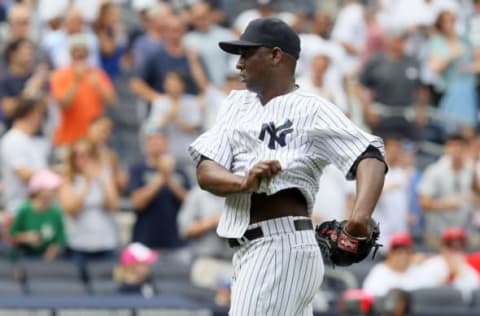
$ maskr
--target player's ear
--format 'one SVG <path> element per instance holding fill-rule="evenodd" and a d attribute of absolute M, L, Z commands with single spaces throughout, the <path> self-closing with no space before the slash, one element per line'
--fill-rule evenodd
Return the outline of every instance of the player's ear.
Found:
<path fill-rule="evenodd" d="M 281 60 L 283 55 L 283 51 L 279 48 L 278 47 L 274 47 L 271 52 L 272 59 L 272 63 L 273 65 L 277 65 L 279 64 Z"/>

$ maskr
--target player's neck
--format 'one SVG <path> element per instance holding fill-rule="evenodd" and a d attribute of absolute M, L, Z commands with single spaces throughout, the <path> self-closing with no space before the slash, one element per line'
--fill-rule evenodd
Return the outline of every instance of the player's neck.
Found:
<path fill-rule="evenodd" d="M 284 95 L 289 93 L 298 88 L 293 80 L 291 81 L 287 81 L 283 80 L 283 82 L 273 82 L 270 86 L 266 88 L 261 92 L 258 93 L 258 96 L 262 104 L 263 105 L 267 104 L 270 100 L 278 96 Z"/>

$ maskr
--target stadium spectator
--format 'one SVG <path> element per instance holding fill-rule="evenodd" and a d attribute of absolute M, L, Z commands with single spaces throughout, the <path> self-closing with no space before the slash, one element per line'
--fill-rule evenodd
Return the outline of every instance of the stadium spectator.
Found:
<path fill-rule="evenodd" d="M 359 0 L 347 0 L 342 8 L 336 17 L 335 23 L 333 27 L 331 36 L 333 40 L 341 44 L 347 53 L 347 57 L 344 62 L 345 62 L 346 73 L 352 75 L 358 72 L 360 65 L 360 57 L 365 49 L 367 34 L 367 28 L 364 8 Z"/>
<path fill-rule="evenodd" d="M 57 147 L 70 145 L 77 140 L 86 136 L 88 128 L 92 120 L 102 114 L 104 105 L 108 105 L 112 106 L 116 104 L 116 96 L 113 85 L 103 70 L 89 65 L 87 60 L 90 53 L 88 46 L 88 39 L 82 34 L 70 36 L 69 41 L 70 52 L 72 60 L 69 66 L 54 71 L 51 78 L 51 94 L 58 104 L 60 109 L 61 116 L 59 124 L 55 133 L 54 143 Z"/>
<path fill-rule="evenodd" d="M 465 253 L 467 242 L 467 237 L 464 229 L 456 227 L 450 227 L 445 229 L 441 237 L 442 246 L 439 254 L 427 260 L 420 265 L 418 274 L 416 279 L 419 285 L 423 287 L 430 287 L 451 286 L 464 293 L 468 297 L 470 291 L 480 287 L 480 277 L 477 271 L 467 263 Z"/>
<path fill-rule="evenodd" d="M 42 99 L 22 98 L 19 101 L 13 117 L 13 126 L 3 137 L 1 144 L 1 156 L 2 178 L 4 183 L 9 184 L 4 187 L 3 194 L 6 212 L 13 214 L 16 213 L 22 202 L 28 197 L 28 182 L 36 170 L 47 168 L 47 158 L 49 150 L 47 140 L 40 136 L 36 136 L 41 126 L 45 109 L 45 105 Z"/>
<path fill-rule="evenodd" d="M 46 169 L 34 173 L 29 182 L 29 196 L 20 207 L 14 219 L 10 228 L 10 235 L 15 247 L 15 256 L 19 256 L 29 258 L 43 258 L 49 260 L 57 258 L 66 244 L 66 239 L 62 212 L 56 202 L 58 190 L 62 180 L 58 175 Z"/>
<path fill-rule="evenodd" d="M 28 39 L 20 38 L 9 43 L 6 48 L 5 52 L 5 56 L 7 67 L 5 71 L 0 78 L 0 100 L 2 107 L 4 129 L 10 129 L 12 122 L 12 116 L 18 104 L 19 97 L 42 98 L 47 98 L 46 87 L 48 76 L 48 70 L 45 64 L 39 65 L 35 64 L 34 55 L 34 46 Z"/>
<path fill-rule="evenodd" d="M 425 242 L 429 245 L 435 247 L 439 247 L 439 238 L 444 230 L 449 226 L 466 227 L 470 217 L 470 198 L 473 175 L 472 167 L 465 162 L 466 141 L 461 135 L 450 135 L 446 142 L 444 155 L 437 161 L 427 167 L 423 174 L 419 185 L 420 203 L 424 213 L 425 219 Z"/>
<path fill-rule="evenodd" d="M 413 241 L 411 237 L 408 233 L 397 233 L 390 236 L 389 245 L 389 249 L 385 261 L 377 264 L 372 268 L 363 283 L 363 289 L 372 295 L 381 296 L 386 295 L 390 289 L 398 288 L 408 290 L 414 290 L 417 286 L 416 278 L 417 276 L 416 267 L 413 262 L 419 259 L 414 259 L 413 248 Z"/>
<path fill-rule="evenodd" d="M 144 10 L 146 12 L 145 17 L 146 22 L 145 23 L 146 28 L 144 34 L 136 34 L 132 40 L 131 38 L 132 44 L 133 64 L 135 69 L 138 70 L 143 69 L 146 60 L 155 53 L 163 46 L 168 26 L 167 24 L 170 17 L 172 16 L 173 12 L 169 4 L 165 3 L 161 3 L 150 7 Z"/>
<path fill-rule="evenodd" d="M 119 196 L 115 185 L 110 166 L 101 160 L 91 143 L 84 139 L 75 142 L 71 147 L 65 160 L 64 173 L 64 181 L 60 189 L 59 198 L 60 204 L 66 215 L 66 226 L 69 256 L 74 260 L 84 274 L 86 266 L 89 260 L 111 259 L 119 244 L 118 233 L 118 228 L 113 215 L 119 208 Z"/>
<path fill-rule="evenodd" d="M 44 37 L 51 32 L 57 31 L 61 29 L 63 21 L 63 17 L 69 8 L 69 4 L 70 0 L 38 0 L 37 10 L 38 14 L 39 21 L 41 26 L 41 37 Z"/>
<path fill-rule="evenodd" d="M 72 57 L 70 53 L 70 38 L 74 35 L 82 34 L 85 38 L 85 40 L 89 53 L 87 60 L 87 64 L 90 66 L 99 66 L 99 43 L 96 35 L 88 29 L 83 17 L 80 11 L 74 8 L 70 8 L 65 14 L 63 24 L 63 28 L 56 31 L 49 32 L 43 39 L 42 44 L 43 49 L 46 51 L 54 68 L 58 68 L 67 67 L 72 61 Z"/>
<path fill-rule="evenodd" d="M 303 77 L 311 77 L 313 60 L 319 56 L 325 56 L 330 60 L 328 70 L 325 74 L 324 82 L 336 92 L 335 104 L 341 108 L 344 112 L 348 112 L 348 98 L 346 88 L 346 76 L 348 75 L 347 62 L 348 57 L 345 50 L 341 45 L 330 38 L 332 25 L 332 20 L 331 16 L 324 12 L 320 11 L 314 15 L 310 33 L 303 33 L 299 35 L 301 39 L 301 54 L 299 58 L 298 73 Z"/>
<path fill-rule="evenodd" d="M 233 28 L 236 33 L 239 34 L 243 33 L 249 23 L 253 20 L 259 18 L 263 18 L 275 16 L 279 18 L 287 23 L 291 25 L 295 23 L 295 14 L 288 12 L 277 12 L 275 0 L 256 0 L 256 7 L 251 9 L 246 10 L 242 12 L 238 15 L 233 23 Z"/>
<path fill-rule="evenodd" d="M 148 299 L 158 293 L 151 272 L 151 265 L 155 263 L 158 258 L 158 254 L 147 247 L 140 243 L 131 243 L 124 248 L 120 256 L 120 265 L 114 269 L 114 279 L 117 284 L 119 293 L 126 294 L 139 294 Z"/>
<path fill-rule="evenodd" d="M 212 83 L 217 87 L 221 87 L 230 68 L 229 61 L 229 56 L 223 51 L 218 49 L 218 42 L 227 40 L 231 40 L 235 38 L 234 33 L 227 29 L 219 26 L 214 23 L 212 9 L 208 3 L 204 2 L 199 2 L 190 8 L 190 18 L 194 29 L 186 34 L 184 39 L 184 43 L 187 48 L 197 51 L 202 60 L 205 62 L 206 69 Z"/>
<path fill-rule="evenodd" d="M 121 8 L 118 4 L 111 2 L 106 2 L 100 5 L 98 17 L 94 24 L 94 29 L 99 41 L 100 59 L 100 64 L 104 71 L 108 74 L 111 79 L 115 79 L 120 75 L 121 69 L 121 63 L 125 48 L 126 38 L 125 32 L 121 20 Z"/>
<path fill-rule="evenodd" d="M 466 135 L 471 135 L 477 123 L 476 106 L 475 74 L 479 71 L 477 63 L 472 54 L 472 48 L 469 42 L 457 34 L 455 27 L 455 22 L 456 18 L 453 12 L 449 11 L 443 11 L 439 13 L 435 23 L 436 34 L 430 38 L 429 47 L 429 67 L 438 77 L 435 87 L 435 91 L 438 95 L 440 111 L 446 115 L 443 123 L 447 133 L 455 133 L 460 131 Z"/>
<path fill-rule="evenodd" d="M 177 264 L 188 263 L 190 259 L 190 255 L 184 247 L 186 244 L 178 232 L 177 217 L 181 204 L 185 197 L 190 184 L 185 173 L 175 168 L 175 160 L 168 153 L 168 140 L 163 131 L 152 125 L 145 125 L 143 129 L 145 160 L 134 165 L 130 168 L 128 185 L 126 190 L 135 211 L 136 218 L 132 234 L 132 242 L 139 242 L 150 248 L 159 250 L 162 256 L 176 260 Z"/>
<path fill-rule="evenodd" d="M 94 150 L 98 155 L 103 164 L 110 166 L 114 178 L 115 184 L 119 192 L 122 192 L 126 185 L 127 179 L 127 175 L 121 168 L 119 158 L 116 152 L 108 146 L 108 142 L 111 137 L 113 125 L 112 121 L 106 115 L 101 115 L 92 121 L 88 129 L 87 138 L 94 148 Z"/>
<path fill-rule="evenodd" d="M 319 190 L 315 197 L 315 203 L 313 208 L 312 217 L 312 222 L 319 224 L 324 221 L 333 220 L 343 220 L 347 218 L 350 211 L 353 206 L 353 199 L 355 191 L 355 186 L 354 182 L 347 181 L 343 173 L 334 166 L 332 164 L 325 167 L 322 173 L 319 184 Z"/>
<path fill-rule="evenodd" d="M 238 72 L 229 72 L 226 76 L 223 83 L 222 87 L 218 88 L 212 84 L 208 84 L 200 100 L 201 107 L 203 115 L 202 123 L 203 129 L 208 129 L 212 127 L 215 122 L 220 106 L 224 100 L 232 90 L 239 90 L 244 88 L 244 84 L 240 81 L 240 77 Z"/>
<path fill-rule="evenodd" d="M 325 55 L 318 55 L 313 57 L 310 69 L 310 74 L 307 76 L 299 78 L 298 81 L 299 86 L 308 91 L 324 98 L 341 108 L 344 113 L 348 112 L 345 96 L 341 86 L 339 86 L 332 81 L 332 77 L 327 75 L 332 62 L 329 56 Z"/>
<path fill-rule="evenodd" d="M 176 166 L 186 172 L 193 181 L 195 179 L 194 172 L 195 174 L 194 166 L 191 160 L 187 149 L 189 144 L 198 136 L 202 128 L 202 116 L 199 99 L 194 96 L 189 94 L 185 94 L 186 84 L 185 79 L 181 73 L 174 72 L 170 72 L 165 75 L 165 81 L 164 86 L 165 94 L 158 98 L 152 105 L 151 113 L 148 120 L 150 124 L 154 124 L 166 130 L 168 138 L 176 140 L 170 144 L 170 152 L 176 162 Z"/>
<path fill-rule="evenodd" d="M 389 25 L 385 30 L 385 48 L 383 52 L 374 56 L 368 60 L 359 77 L 359 82 L 365 90 L 360 92 L 359 96 L 363 109 L 365 120 L 372 129 L 374 134 L 384 137 L 393 133 L 409 139 L 415 140 L 418 135 L 415 124 L 407 120 L 406 116 L 409 111 L 418 112 L 414 107 L 417 102 L 417 96 L 420 80 L 420 67 L 416 59 L 405 54 L 405 42 L 407 38 L 406 30 L 395 25 Z"/>
<path fill-rule="evenodd" d="M 141 98 L 148 102 L 153 102 L 164 92 L 164 87 L 165 77 L 167 73 L 174 71 L 182 73 L 186 80 L 186 92 L 190 94 L 197 94 L 205 88 L 206 84 L 206 77 L 201 63 L 197 54 L 187 50 L 183 44 L 183 40 L 186 29 L 184 22 L 177 16 L 167 17 L 167 30 L 165 34 L 164 45 L 154 53 L 150 55 L 139 72 L 137 76 L 132 78 L 131 85 L 132 91 Z"/>
<path fill-rule="evenodd" d="M 201 189 L 198 186 L 189 191 L 179 212 L 177 220 L 181 236 L 189 241 L 189 246 L 193 255 L 197 257 L 205 256 L 219 258 L 231 258 L 232 253 L 227 244 L 224 240 L 219 238 L 215 231 L 217 227 L 224 204 L 224 198 L 219 197 Z"/>
<path fill-rule="evenodd" d="M 1 35 L 0 48 L 2 52 L 4 48 L 9 42 L 21 39 L 34 40 L 36 39 L 32 35 L 31 21 L 32 23 L 32 13 L 29 7 L 25 5 L 19 4 L 14 4 L 9 8 L 7 18 L 8 24 L 5 30 L 4 34 Z"/>
<path fill-rule="evenodd" d="M 403 165 L 402 158 L 404 155 L 401 141 L 394 137 L 387 137 L 385 140 L 385 154 L 389 169 L 385 179 L 383 190 L 374 212 L 373 216 L 382 228 L 382 232 L 379 241 L 382 244 L 387 245 L 387 247 L 383 247 L 379 250 L 383 252 L 388 251 L 388 242 L 391 236 L 397 233 L 408 231 L 409 201 L 410 180 L 408 172 Z"/>

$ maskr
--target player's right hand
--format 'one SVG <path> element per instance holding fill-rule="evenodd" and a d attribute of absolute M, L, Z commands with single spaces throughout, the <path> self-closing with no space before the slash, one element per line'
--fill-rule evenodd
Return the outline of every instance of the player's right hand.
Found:
<path fill-rule="evenodd" d="M 254 165 L 250 170 L 248 174 L 244 179 L 242 186 L 242 192 L 256 192 L 259 188 L 262 179 L 270 180 L 272 178 L 281 171 L 281 166 L 279 160 L 265 160 L 267 161 L 262 161 Z"/>

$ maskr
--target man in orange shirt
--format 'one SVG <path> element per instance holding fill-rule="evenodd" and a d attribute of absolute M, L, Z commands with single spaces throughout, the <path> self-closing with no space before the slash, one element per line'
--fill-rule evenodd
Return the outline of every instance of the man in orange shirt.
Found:
<path fill-rule="evenodd" d="M 51 94 L 58 103 L 61 115 L 59 125 L 55 133 L 54 141 L 54 145 L 58 147 L 67 146 L 79 139 L 86 136 L 88 128 L 92 120 L 102 114 L 104 104 L 112 106 L 116 104 L 116 96 L 113 85 L 104 71 L 98 68 L 89 66 L 87 62 L 89 52 L 86 37 L 82 34 L 78 34 L 70 36 L 69 41 L 70 52 L 72 59 L 71 64 L 67 67 L 57 70 L 52 74 L 51 83 Z"/>

